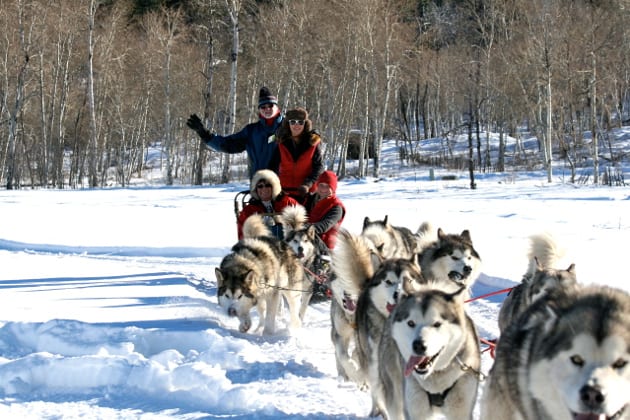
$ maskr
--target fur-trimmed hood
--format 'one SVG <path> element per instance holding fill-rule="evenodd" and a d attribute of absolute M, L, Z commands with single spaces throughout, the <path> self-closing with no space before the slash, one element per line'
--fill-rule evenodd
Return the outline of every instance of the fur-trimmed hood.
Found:
<path fill-rule="evenodd" d="M 254 199 L 260 200 L 260 198 L 256 191 L 256 186 L 259 182 L 264 181 L 269 182 L 272 186 L 272 200 L 277 198 L 281 191 L 282 187 L 279 179 L 276 173 L 270 170 L 264 169 L 256 172 L 252 178 L 250 185 L 250 194 Z"/>

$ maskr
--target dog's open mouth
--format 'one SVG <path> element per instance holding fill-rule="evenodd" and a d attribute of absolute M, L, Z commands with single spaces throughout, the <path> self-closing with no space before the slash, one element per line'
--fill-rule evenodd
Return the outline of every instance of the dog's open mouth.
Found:
<path fill-rule="evenodd" d="M 420 375 L 425 375 L 429 370 L 436 358 L 439 356 L 440 352 L 431 357 L 412 355 L 407 362 L 404 373 L 405 377 L 409 376 L 414 371 Z"/>
<path fill-rule="evenodd" d="M 599 414 L 595 413 L 572 413 L 573 419 L 576 420 L 615 420 L 621 418 L 627 406 L 623 406 L 618 412 L 611 416 L 607 416 L 603 413 Z"/>
<path fill-rule="evenodd" d="M 344 295 L 342 300 L 344 309 L 348 312 L 353 314 L 356 310 L 356 300 L 352 298 L 352 296 L 344 291 Z"/>
<path fill-rule="evenodd" d="M 386 305 L 386 309 L 388 313 L 391 313 L 393 311 L 396 306 L 396 304 L 392 304 L 388 302 Z"/>

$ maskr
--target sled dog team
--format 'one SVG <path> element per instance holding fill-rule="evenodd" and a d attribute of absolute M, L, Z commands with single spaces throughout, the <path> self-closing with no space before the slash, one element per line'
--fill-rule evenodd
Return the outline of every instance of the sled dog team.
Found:
<path fill-rule="evenodd" d="M 630 420 L 630 296 L 627 292 L 603 286 L 587 286 L 577 282 L 575 266 L 557 267 L 563 254 L 553 237 L 547 234 L 531 235 L 527 269 L 520 283 L 506 297 L 499 311 L 499 336 L 493 365 L 489 372 L 481 372 L 480 347 L 476 327 L 464 308 L 472 286 L 481 273 L 481 257 L 475 249 L 468 229 L 453 235 L 424 222 L 416 231 L 390 224 L 387 217 L 374 221 L 366 217 L 360 234 L 341 229 L 332 257 L 333 279 L 330 283 L 331 336 L 339 375 L 370 393 L 372 400 L 371 415 L 391 420 L 440 418 L 472 420 L 478 389 L 481 393 L 481 419 L 547 420 Z M 284 241 L 269 235 L 260 216 L 249 216 L 243 228 L 244 235 L 216 269 L 219 303 L 229 315 L 238 317 L 241 333 L 252 329 L 250 311 L 256 306 L 260 322 L 256 330 L 266 334 L 274 333 L 276 315 L 283 296 L 289 310 L 290 328 L 300 327 L 312 292 L 313 278 L 309 268 L 318 251 L 301 207 L 287 207 L 280 217 L 285 231 Z"/>

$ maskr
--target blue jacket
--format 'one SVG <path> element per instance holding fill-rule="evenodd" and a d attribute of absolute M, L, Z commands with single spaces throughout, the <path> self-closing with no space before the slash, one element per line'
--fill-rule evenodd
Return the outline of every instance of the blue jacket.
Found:
<path fill-rule="evenodd" d="M 205 144 L 213 150 L 220 152 L 232 154 L 236 154 L 246 151 L 249 159 L 249 178 L 251 179 L 256 171 L 263 169 L 268 169 L 270 160 L 277 147 L 277 143 L 269 137 L 274 135 L 284 116 L 279 115 L 272 125 L 267 125 L 265 119 L 260 117 L 258 122 L 248 124 L 240 131 L 227 136 L 221 136 L 214 133 L 210 138 L 204 139 Z"/>

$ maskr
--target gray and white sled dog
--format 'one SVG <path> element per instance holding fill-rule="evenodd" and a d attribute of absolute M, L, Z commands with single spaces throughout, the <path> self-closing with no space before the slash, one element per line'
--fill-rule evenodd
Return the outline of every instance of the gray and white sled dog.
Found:
<path fill-rule="evenodd" d="M 260 320 L 257 330 L 263 329 L 262 334 L 271 334 L 275 332 L 276 317 L 282 295 L 286 300 L 290 314 L 290 328 L 300 328 L 308 303 L 308 286 L 305 281 L 303 269 L 296 255 L 284 241 L 272 236 L 260 215 L 255 214 L 247 218 L 243 227 L 243 238 L 233 246 L 230 253 L 225 256 L 215 271 L 217 280 L 219 305 L 226 310 L 228 315 L 238 317 L 240 322 L 239 329 L 242 333 L 250 330 L 252 324 L 250 312 L 253 307 L 257 308 Z"/>
<path fill-rule="evenodd" d="M 426 223 L 421 224 L 416 233 L 414 233 L 406 227 L 400 226 L 395 226 L 389 223 L 387 214 L 383 220 L 372 220 L 366 216 L 364 220 L 361 235 L 371 243 L 374 251 L 384 259 L 395 258 L 409 258 L 420 251 L 426 242 L 434 239 L 434 233 L 430 224 Z"/>
<path fill-rule="evenodd" d="M 302 263 L 306 267 L 311 267 L 319 250 L 317 244 L 317 239 L 314 227 L 310 225 L 307 226 L 308 218 L 306 209 L 302 206 L 288 206 L 284 208 L 280 215 L 280 221 L 283 227 L 284 239 L 294 251 Z"/>
<path fill-rule="evenodd" d="M 374 384 L 380 383 L 378 368 L 379 362 L 378 347 L 386 321 L 389 316 L 402 297 L 419 290 L 423 281 L 416 255 L 409 258 L 395 258 L 385 260 L 368 280 L 358 299 L 356 310 L 356 318 L 357 348 L 360 370 L 366 374 L 370 390 L 379 389 Z M 377 395 L 374 395 L 371 416 L 376 416 L 380 414 Z"/>
<path fill-rule="evenodd" d="M 553 289 L 558 288 L 568 288 L 575 287 L 577 283 L 575 268 L 575 264 L 571 264 L 565 269 L 555 268 L 564 254 L 553 236 L 547 233 L 543 233 L 530 236 L 530 249 L 528 255 L 528 268 L 520 283 L 512 289 L 503 302 L 499 312 L 498 321 L 500 332 L 504 331 L 507 325 L 535 301 Z"/>
<path fill-rule="evenodd" d="M 624 291 L 603 286 L 580 286 L 569 290 L 555 289 L 533 303 L 506 328 L 497 344 L 495 361 L 488 377 L 481 402 L 481 417 L 512 420 L 630 420 L 630 294 Z"/>
<path fill-rule="evenodd" d="M 438 285 L 428 285 L 426 290 L 403 297 L 387 320 L 379 346 L 379 372 L 381 380 L 375 391 L 383 417 L 390 420 L 407 419 L 427 419 L 439 416 L 454 420 L 472 419 L 480 377 L 479 369 L 481 364 L 478 337 L 474 324 L 464 310 L 464 287 L 453 294 L 433 287 Z M 486 418 L 500 419 L 492 415 Z"/>
<path fill-rule="evenodd" d="M 357 301 L 368 280 L 372 277 L 376 268 L 380 265 L 382 259 L 373 253 L 370 245 L 364 237 L 352 234 L 342 227 L 339 232 L 336 246 L 332 253 L 332 268 L 335 274 L 335 280 L 330 283 L 332 294 L 330 313 L 331 317 L 331 337 L 334 347 L 338 374 L 345 379 L 353 381 L 361 387 L 365 387 L 367 379 L 366 372 L 361 370 L 357 351 L 356 318 Z"/>
<path fill-rule="evenodd" d="M 423 247 L 420 253 L 419 260 L 423 277 L 430 282 L 441 282 L 445 285 L 440 287 L 450 291 L 459 290 L 462 286 L 466 288 L 466 295 L 470 296 L 470 289 L 481 273 L 481 257 L 474 247 L 469 230 L 464 230 L 459 234 L 446 234 L 442 229 L 438 227 L 436 239 Z"/>

